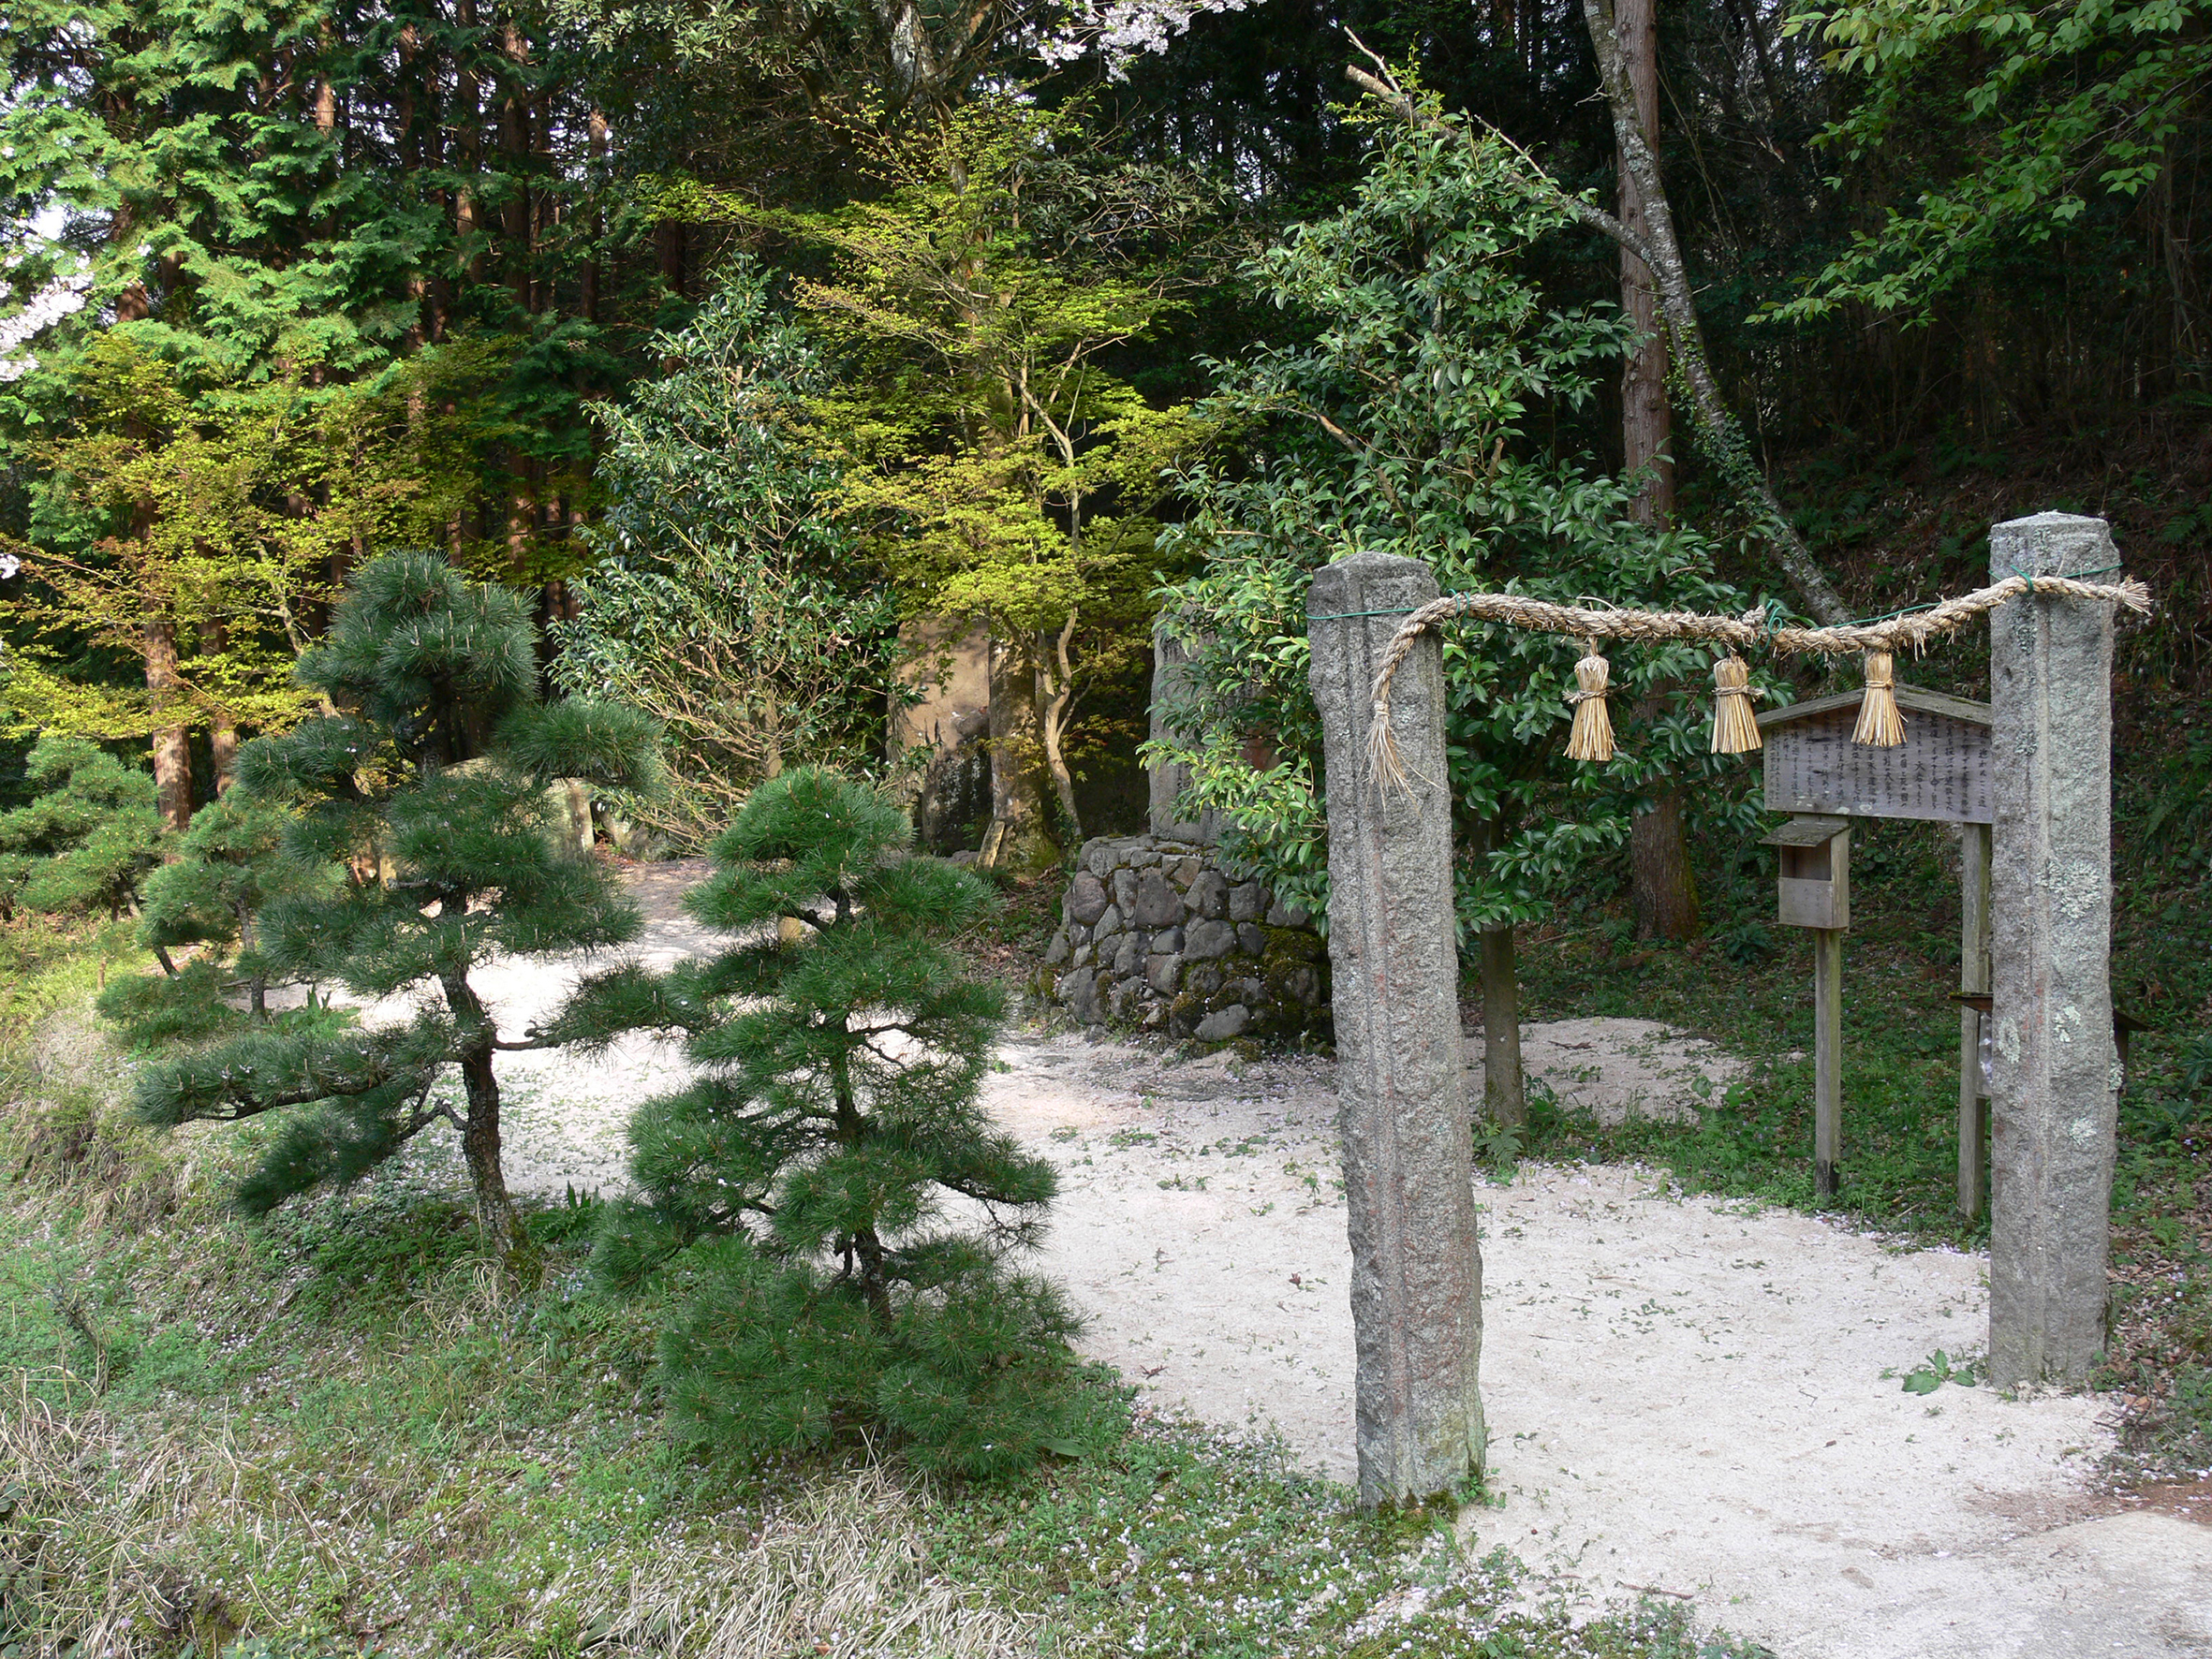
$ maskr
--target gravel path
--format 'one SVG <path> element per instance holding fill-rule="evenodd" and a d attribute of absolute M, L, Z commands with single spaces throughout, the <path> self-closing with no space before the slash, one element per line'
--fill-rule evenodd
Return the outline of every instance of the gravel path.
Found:
<path fill-rule="evenodd" d="M 2092 1472 L 2110 1441 L 2093 1396 L 2007 1401 L 1982 1387 L 1905 1395 L 1895 1377 L 1934 1352 L 1974 1354 L 1985 1342 L 1985 1258 L 1947 1250 L 1904 1250 L 1795 1212 L 1682 1197 L 1643 1167 L 1528 1167 L 1511 1184 L 1483 1187 L 1484 1378 L 1494 1502 L 1462 1522 L 1481 1546 L 1504 1545 L 1586 1606 L 1650 1590 L 1696 1597 L 1704 1615 L 1793 1659 L 1985 1659 L 2212 1653 L 2212 1528 L 2099 1500 Z M 1340 1479 L 1352 1475 L 1349 1263 L 1336 1160 L 1332 1065 L 1310 1058 L 1242 1065 L 1222 1055 L 1187 1064 L 1122 1043 L 1032 1034 L 1007 1041 L 986 1095 L 995 1116 L 1061 1168 L 1064 1189 L 1041 1261 L 1090 1320 L 1084 1346 L 1160 1398 L 1210 1420 L 1279 1433 L 1306 1461 Z M 627 1110 L 686 1073 L 674 1047 L 634 1038 L 597 1062 L 532 1053 L 509 1057 L 509 1182 L 521 1192 L 618 1186 Z M 1733 1061 L 1641 1021 L 1586 1020 L 1529 1028 L 1528 1059 L 1561 1094 L 1601 1111 L 1674 1112 L 1733 1076 Z M 485 987 L 513 1030 L 565 991 L 574 968 L 489 973 Z M 667 962 L 708 941 L 673 905 L 681 874 L 659 872 L 643 957 Z"/>

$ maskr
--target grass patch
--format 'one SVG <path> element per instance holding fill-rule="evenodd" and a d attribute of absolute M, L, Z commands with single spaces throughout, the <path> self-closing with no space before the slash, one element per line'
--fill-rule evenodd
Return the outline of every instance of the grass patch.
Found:
<path fill-rule="evenodd" d="M 1852 829 L 1852 930 L 1844 948 L 1844 1108 L 1840 1190 L 1830 1199 L 1813 1191 L 1811 946 L 1804 932 L 1773 923 L 1774 880 L 1756 848 L 1700 869 L 1709 932 L 1685 946 L 1636 943 L 1624 899 L 1571 924 L 1535 931 L 1524 951 L 1525 1019 L 1628 1017 L 1653 1020 L 1718 1042 L 1750 1067 L 1686 1123 L 1636 1120 L 1605 1128 L 1587 1116 L 1563 1113 L 1541 1088 L 1533 1093 L 1527 1153 L 1549 1160 L 1636 1161 L 1666 1165 L 1687 1189 L 1821 1211 L 1926 1242 L 1986 1242 L 1986 1218 L 1969 1225 L 1955 1211 L 1958 1015 L 1949 997 L 1959 968 L 1957 886 L 1942 867 L 1939 831 L 1930 825 L 1882 823 Z"/>
<path fill-rule="evenodd" d="M 1705 1634 L 1678 1603 L 1627 1608 L 1582 1626 L 1540 1599 L 1507 1558 L 1471 1559 L 1451 1526 L 1454 1507 L 1377 1516 L 1289 1466 L 1279 1450 L 1138 1415 L 1110 1377 L 1094 1376 L 1094 1425 L 1083 1453 L 1008 1488 L 939 1486 L 860 1456 L 736 1468 L 694 1458 L 665 1434 L 649 1368 L 655 1307 L 599 1299 L 580 1280 L 582 1205 L 533 1216 L 550 1268 L 540 1288 L 515 1292 L 473 1252 L 460 1210 L 437 1201 L 352 1198 L 289 1208 L 262 1226 L 187 1209 L 148 1234 L 57 1241 L 19 1204 L 6 1223 L 8 1259 L 71 1272 L 110 1346 L 99 1365 L 20 1270 L 0 1299 L 13 1339 L 0 1452 L 0 1652 L 22 1655 L 401 1654 L 970 1655 L 1379 1654 L 1688 1657 L 1756 1652 Z"/>

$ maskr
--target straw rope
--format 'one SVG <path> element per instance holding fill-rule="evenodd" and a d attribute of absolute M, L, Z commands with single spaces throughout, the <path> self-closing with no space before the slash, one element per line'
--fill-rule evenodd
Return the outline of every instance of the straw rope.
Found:
<path fill-rule="evenodd" d="M 1408 612 L 1386 650 L 1373 687 L 1373 715 L 1368 742 L 1368 772 L 1386 787 L 1403 789 L 1408 781 L 1390 724 L 1389 695 L 1394 676 L 1419 637 L 1449 620 L 1474 620 L 1587 639 L 1608 639 L 1641 643 L 1700 639 L 1740 650 L 1763 648 L 1784 654 L 1856 654 L 1916 651 L 2019 596 L 2032 594 L 2083 601 L 2108 602 L 2139 614 L 2150 610 L 2149 589 L 2137 578 L 2109 584 L 2059 576 L 2015 576 L 1922 610 L 1871 623 L 1824 627 L 1777 626 L 1763 609 L 1734 617 L 1692 612 L 1559 605 L 1510 593 L 1461 594 L 1441 596 Z"/>

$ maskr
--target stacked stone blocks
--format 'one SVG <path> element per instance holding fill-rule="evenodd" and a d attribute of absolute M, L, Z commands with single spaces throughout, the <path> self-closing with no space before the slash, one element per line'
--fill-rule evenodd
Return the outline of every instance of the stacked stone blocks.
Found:
<path fill-rule="evenodd" d="M 1085 842 L 1063 903 L 1063 920 L 1045 959 L 1050 995 L 1084 1024 L 1147 1031 L 1204 1043 L 1327 1035 L 1327 962 L 1322 941 L 1304 913 L 1279 904 L 1261 882 L 1237 880 L 1219 869 L 1215 849 L 1191 843 L 1148 835 Z"/>

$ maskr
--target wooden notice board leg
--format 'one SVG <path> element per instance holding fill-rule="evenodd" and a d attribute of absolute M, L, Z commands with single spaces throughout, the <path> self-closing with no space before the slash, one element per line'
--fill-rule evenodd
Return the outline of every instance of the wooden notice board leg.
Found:
<path fill-rule="evenodd" d="M 1841 1107 L 1841 981 L 1843 929 L 1812 929 L 1815 949 L 1815 1106 L 1814 1155 L 1817 1194 L 1827 1197 L 1837 1192 Z"/>
<path fill-rule="evenodd" d="M 1980 1042 L 1983 1016 L 1969 1006 L 1960 1010 L 1957 1202 L 1960 1213 L 1969 1220 L 1979 1215 L 1986 1203 L 1989 1102 L 1982 1081 Z M 1990 825 L 1962 824 L 1962 911 L 1960 991 L 1986 995 L 1990 988 Z"/>

